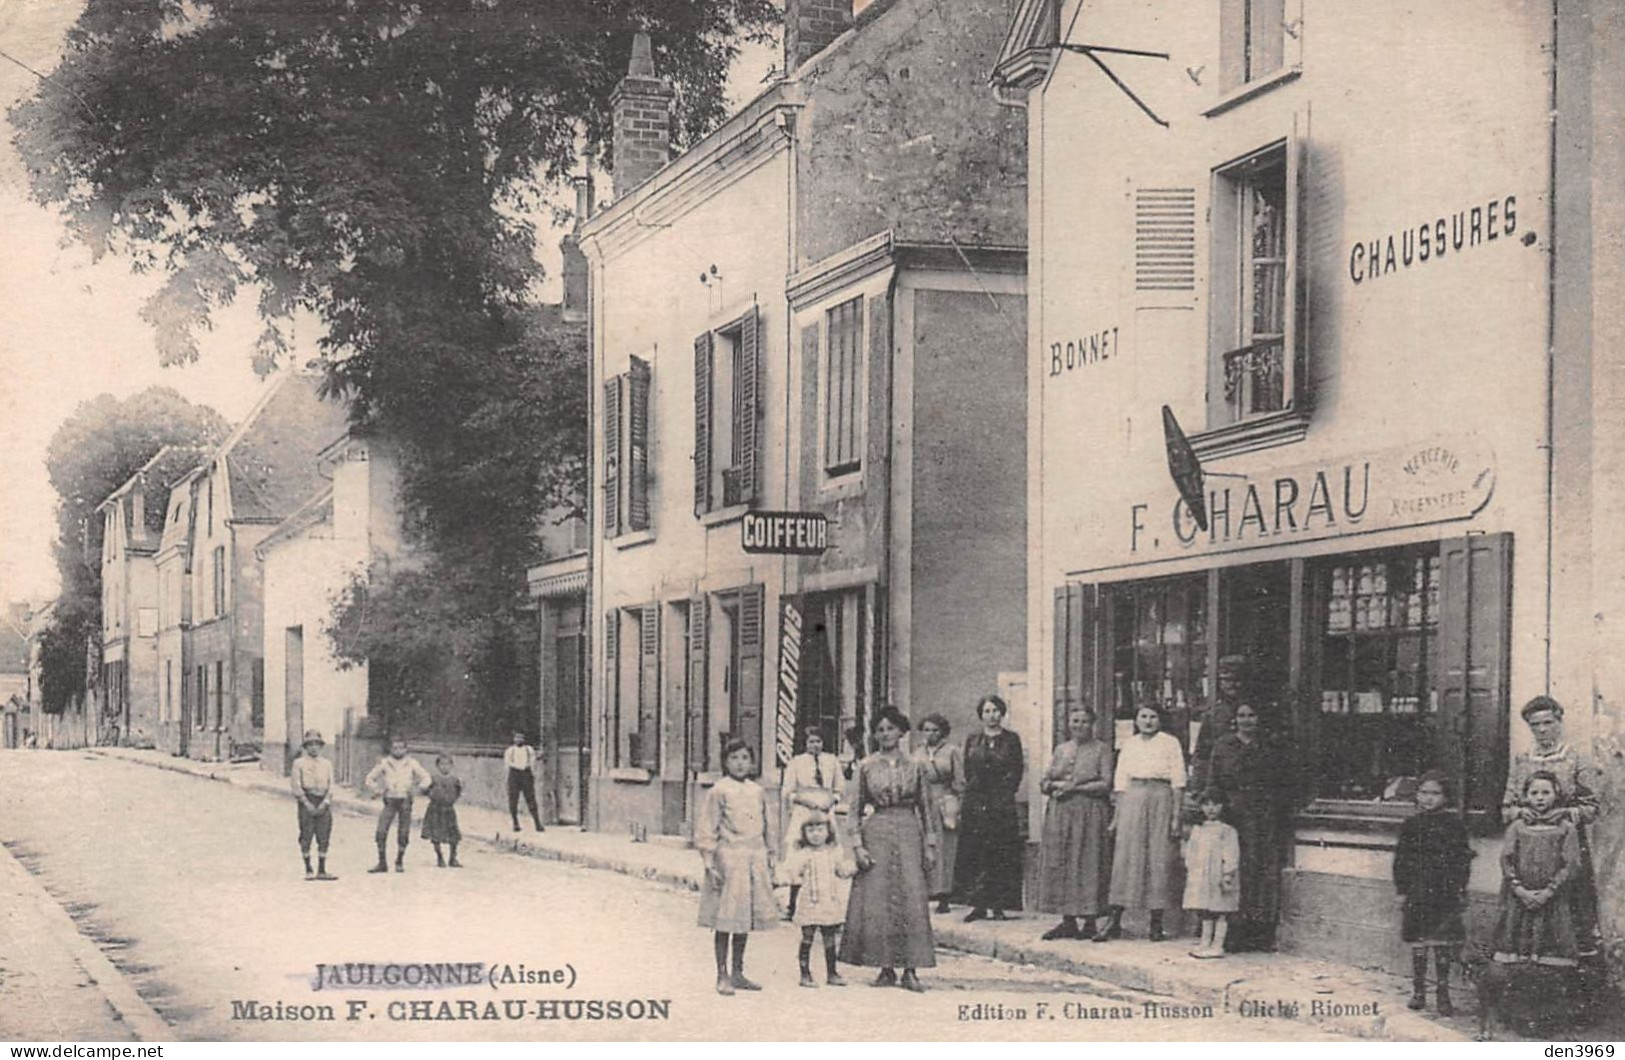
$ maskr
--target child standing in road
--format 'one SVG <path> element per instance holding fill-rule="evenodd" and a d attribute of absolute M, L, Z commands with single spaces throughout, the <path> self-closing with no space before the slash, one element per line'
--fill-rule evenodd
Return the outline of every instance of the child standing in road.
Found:
<path fill-rule="evenodd" d="M 856 867 L 834 841 L 832 824 L 823 814 L 811 814 L 802 819 L 799 836 L 781 866 L 780 878 L 799 890 L 799 899 L 792 921 L 802 929 L 799 950 L 800 986 L 816 987 L 809 964 L 815 934 L 822 934 L 827 985 L 844 987 L 845 981 L 837 972 L 837 942 L 839 930 L 845 923 L 849 893 L 849 880 L 856 875 Z"/>
<path fill-rule="evenodd" d="M 731 740 L 723 750 L 725 774 L 709 791 L 695 826 L 694 844 L 704 858 L 705 880 L 697 923 L 714 931 L 718 994 L 731 997 L 737 990 L 757 991 L 762 988 L 744 975 L 744 955 L 749 932 L 771 928 L 780 917 L 772 886 L 772 867 L 779 854 L 778 839 L 764 791 L 750 777 L 754 764 L 753 752 L 743 741 Z M 730 948 L 733 962 L 731 975 L 728 966 Z"/>
<path fill-rule="evenodd" d="M 331 762 L 321 757 L 324 740 L 319 731 L 310 728 L 303 733 L 302 754 L 295 759 L 290 770 L 290 779 L 297 805 L 299 845 L 307 880 L 331 881 L 337 878 L 328 873 L 326 863 L 333 823 L 332 800 L 333 767 Z M 313 873 L 310 854 L 313 839 L 318 850 L 318 867 Z"/>
<path fill-rule="evenodd" d="M 377 864 L 368 872 L 383 873 L 388 871 L 386 851 L 390 827 L 398 818 L 396 872 L 404 872 L 404 854 L 409 844 L 413 796 L 431 787 L 433 779 L 420 763 L 406 754 L 405 738 L 395 736 L 390 739 L 388 755 L 382 758 L 369 773 L 364 782 L 365 788 L 382 796 L 384 804 L 375 834 L 378 856 Z"/>
<path fill-rule="evenodd" d="M 462 790 L 462 782 L 453 772 L 454 762 L 449 754 L 441 753 L 435 758 L 436 772 L 429 788 L 430 805 L 423 820 L 422 837 L 431 842 L 437 859 L 437 867 L 447 867 L 448 863 L 442 851 L 442 844 L 449 844 L 450 854 L 449 866 L 456 868 L 462 867 L 456 855 L 461 836 L 455 806 Z"/>
<path fill-rule="evenodd" d="M 1225 807 L 1226 795 L 1218 788 L 1209 788 L 1199 799 L 1204 821 L 1194 827 L 1183 847 L 1187 876 L 1183 907 L 1197 912 L 1201 923 L 1201 942 L 1189 955 L 1199 959 L 1218 959 L 1224 957 L 1224 945 L 1228 932 L 1228 915 L 1239 910 L 1239 882 L 1240 848 L 1237 830 L 1220 819 Z"/>
<path fill-rule="evenodd" d="M 1447 982 L 1454 952 L 1467 938 L 1462 914 L 1472 855 L 1465 826 L 1459 815 L 1450 811 L 1450 780 L 1444 773 L 1432 770 L 1421 777 L 1415 796 L 1419 812 L 1404 822 L 1397 841 L 1393 865 L 1395 888 L 1402 901 L 1402 939 L 1412 946 L 1413 995 L 1408 1004 L 1413 1011 L 1425 1008 L 1429 951 L 1433 953 L 1437 987 L 1437 1012 L 1448 1016 L 1454 1012 Z"/>

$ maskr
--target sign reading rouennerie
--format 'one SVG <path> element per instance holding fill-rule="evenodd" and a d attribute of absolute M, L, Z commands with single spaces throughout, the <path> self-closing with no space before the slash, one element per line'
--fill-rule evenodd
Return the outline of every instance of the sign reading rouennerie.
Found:
<path fill-rule="evenodd" d="M 744 514 L 741 522 L 742 544 L 745 552 L 756 554 L 804 555 L 820 555 L 827 549 L 829 538 L 827 517 L 817 512 L 775 511 L 751 511 Z"/>

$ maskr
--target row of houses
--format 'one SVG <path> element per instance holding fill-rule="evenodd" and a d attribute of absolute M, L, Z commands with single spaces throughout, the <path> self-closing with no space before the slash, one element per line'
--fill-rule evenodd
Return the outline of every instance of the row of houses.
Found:
<path fill-rule="evenodd" d="M 1036 784 L 1067 706 L 1091 704 L 1107 740 L 1125 739 L 1137 705 L 1156 703 L 1189 747 L 1212 700 L 1219 657 L 1248 656 L 1252 697 L 1293 740 L 1289 770 L 1301 781 L 1281 938 L 1288 949 L 1405 969 L 1388 864 L 1412 778 L 1431 767 L 1453 774 L 1475 835 L 1474 904 L 1486 916 L 1498 885 L 1499 809 L 1509 756 L 1531 744 L 1513 707 L 1542 692 L 1567 703 L 1570 741 L 1616 772 L 1625 674 L 1609 640 L 1625 601 L 1624 497 L 1606 473 L 1622 437 L 1620 359 L 1606 354 L 1619 278 L 1612 128 L 1625 104 L 1608 71 L 1619 17 L 1570 1 L 1347 5 L 1324 0 L 1227 0 L 1179 6 L 1145 0 L 789 0 L 782 78 L 679 157 L 669 152 L 670 90 L 643 39 L 615 96 L 615 197 L 579 233 L 589 263 L 594 453 L 592 555 L 570 571 L 569 637 L 587 639 L 587 717 L 564 722 L 590 827 L 684 834 L 730 736 L 752 743 L 771 786 L 807 725 L 834 743 L 885 704 L 968 728 L 980 695 L 1003 694 L 1029 754 L 1026 797 L 1034 839 L 1043 805 Z M 1625 847 L 1616 819 L 1597 832 L 1602 879 Z M 1170 463 L 1204 469 L 1182 492 Z M 1616 936 L 1625 895 L 1604 893 Z M 573 685 L 543 716 L 576 710 Z"/>

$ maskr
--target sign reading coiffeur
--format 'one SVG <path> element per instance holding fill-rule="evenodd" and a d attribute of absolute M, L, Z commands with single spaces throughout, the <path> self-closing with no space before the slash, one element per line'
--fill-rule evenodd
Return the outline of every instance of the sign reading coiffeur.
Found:
<path fill-rule="evenodd" d="M 1210 481 L 1206 494 L 1208 528 L 1199 529 L 1184 498 L 1131 504 L 1122 525 L 1129 559 L 1152 560 L 1188 553 L 1237 549 L 1472 518 L 1488 504 L 1493 491 L 1496 470 L 1493 453 L 1468 441 L 1442 441 L 1268 472 L 1249 473 L 1244 479 Z"/>
<path fill-rule="evenodd" d="M 820 555 L 829 547 L 828 519 L 819 512 L 793 512 L 751 511 L 744 515 L 741 522 L 742 543 L 744 552 L 758 554 Z"/>

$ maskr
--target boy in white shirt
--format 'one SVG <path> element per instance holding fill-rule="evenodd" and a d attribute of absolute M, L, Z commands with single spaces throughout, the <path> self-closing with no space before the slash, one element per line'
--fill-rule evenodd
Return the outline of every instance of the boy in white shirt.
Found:
<path fill-rule="evenodd" d="M 512 745 L 505 751 L 504 758 L 507 766 L 508 792 L 508 803 L 515 833 L 521 830 L 518 815 L 518 800 L 523 796 L 538 833 L 546 830 L 539 817 L 534 777 L 535 750 L 529 746 L 524 733 L 515 731 L 512 737 Z"/>
<path fill-rule="evenodd" d="M 379 873 L 388 872 L 386 853 L 390 825 L 398 818 L 396 872 L 404 872 L 404 854 L 409 842 L 412 816 L 412 802 L 415 794 L 428 790 L 432 783 L 432 777 L 420 763 L 406 754 L 406 744 L 403 737 L 395 736 L 390 739 L 389 751 L 368 774 L 364 783 L 366 788 L 381 795 L 384 803 L 375 835 L 379 862 L 368 872 Z"/>

